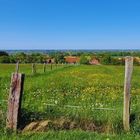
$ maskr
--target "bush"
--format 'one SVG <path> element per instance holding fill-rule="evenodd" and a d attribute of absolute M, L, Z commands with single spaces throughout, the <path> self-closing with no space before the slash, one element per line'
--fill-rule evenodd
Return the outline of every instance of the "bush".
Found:
<path fill-rule="evenodd" d="M 0 56 L 0 63 L 10 63 L 10 61 L 9 56 Z"/>
<path fill-rule="evenodd" d="M 103 56 L 103 58 L 101 59 L 101 63 L 104 64 L 111 64 L 112 60 L 111 62 L 112 59 L 111 56 L 107 55 Z"/>
<path fill-rule="evenodd" d="M 87 57 L 83 55 L 80 57 L 80 64 L 89 64 L 89 61 Z"/>

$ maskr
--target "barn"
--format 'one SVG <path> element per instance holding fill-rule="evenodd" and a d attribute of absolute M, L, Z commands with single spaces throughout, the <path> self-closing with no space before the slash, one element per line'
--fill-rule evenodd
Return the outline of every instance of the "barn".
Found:
<path fill-rule="evenodd" d="M 80 58 L 75 56 L 69 56 L 65 57 L 65 62 L 71 64 L 75 64 L 80 62 Z"/>

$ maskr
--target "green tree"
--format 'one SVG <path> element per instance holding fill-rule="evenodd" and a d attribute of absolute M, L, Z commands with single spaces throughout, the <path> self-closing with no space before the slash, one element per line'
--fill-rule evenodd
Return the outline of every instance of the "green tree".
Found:
<path fill-rule="evenodd" d="M 63 53 L 59 53 L 61 54 L 56 54 L 55 57 L 54 55 L 55 63 L 65 63 L 65 55 L 64 57 Z"/>
<path fill-rule="evenodd" d="M 25 63 L 26 58 L 26 54 L 23 52 L 19 53 L 18 53 L 14 56 L 16 56 L 16 61 L 15 59 L 16 63 L 18 61 L 21 63 Z"/>
<path fill-rule="evenodd" d="M 80 57 L 80 64 L 89 64 L 89 60 L 87 56 L 83 55 Z"/>
<path fill-rule="evenodd" d="M 0 56 L 9 56 L 7 52 L 3 51 L 0 51 Z"/>
<path fill-rule="evenodd" d="M 112 60 L 111 56 L 107 55 L 103 56 L 101 59 L 101 63 L 104 64 L 111 64 Z"/>
<path fill-rule="evenodd" d="M 9 56 L 0 56 L 0 63 L 10 63 L 10 61 Z"/>

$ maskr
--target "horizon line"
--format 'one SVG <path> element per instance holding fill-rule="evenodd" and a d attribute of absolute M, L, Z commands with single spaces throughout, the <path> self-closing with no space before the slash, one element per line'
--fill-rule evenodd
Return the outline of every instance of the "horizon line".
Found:
<path fill-rule="evenodd" d="M 94 51 L 99 50 L 99 51 L 102 50 L 123 50 L 121 51 L 126 50 L 140 50 L 140 48 L 138 49 L 0 49 L 0 51 L 36 51 L 40 50 L 41 51 L 60 51 L 63 50 L 61 51 L 65 50 L 64 51 L 68 50 L 66 51 L 71 50 L 75 51 L 82 50 L 84 51 L 85 50 L 91 51 L 96 50 Z"/>

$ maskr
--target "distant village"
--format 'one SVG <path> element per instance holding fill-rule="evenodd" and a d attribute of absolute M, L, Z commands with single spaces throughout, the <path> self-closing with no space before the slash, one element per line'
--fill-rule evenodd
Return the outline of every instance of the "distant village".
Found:
<path fill-rule="evenodd" d="M 68 56 L 64 57 L 65 62 L 64 60 L 64 62 L 70 64 L 80 64 L 80 57 L 74 56 Z M 90 59 L 89 62 L 86 62 L 92 65 L 100 65 L 100 63 L 99 59 L 93 58 L 94 59 Z M 47 63 L 55 63 L 55 59 L 53 58 L 48 58 L 47 61 Z"/>
<path fill-rule="evenodd" d="M 112 52 L 105 51 L 107 52 L 72 52 L 74 51 L 68 52 L 60 52 L 42 53 L 30 53 L 28 54 L 24 52 L 22 52 L 10 54 L 5 51 L 0 51 L 0 63 L 17 63 L 15 62 L 24 63 L 39 63 L 58 64 L 77 64 L 96 65 L 124 65 L 125 57 L 126 56 L 133 56 L 134 58 L 134 64 L 136 65 L 140 65 L 140 52 L 120 52 L 116 51 Z"/>

